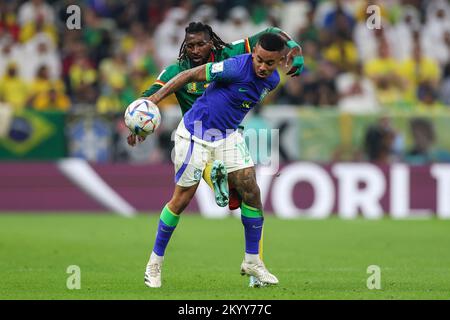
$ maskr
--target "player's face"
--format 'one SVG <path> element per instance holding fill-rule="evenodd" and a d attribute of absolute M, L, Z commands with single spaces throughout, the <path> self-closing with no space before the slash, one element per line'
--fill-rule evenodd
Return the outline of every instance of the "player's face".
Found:
<path fill-rule="evenodd" d="M 273 73 L 280 63 L 284 58 L 282 52 L 274 51 L 268 51 L 264 49 L 259 45 L 256 45 L 252 54 L 253 64 L 254 70 L 257 76 L 261 78 L 267 78 Z"/>
<path fill-rule="evenodd" d="M 195 67 L 207 63 L 211 53 L 213 46 L 212 42 L 209 38 L 208 34 L 204 32 L 199 32 L 197 33 L 187 33 L 185 39 L 186 51 L 189 58 L 193 63 Z"/>

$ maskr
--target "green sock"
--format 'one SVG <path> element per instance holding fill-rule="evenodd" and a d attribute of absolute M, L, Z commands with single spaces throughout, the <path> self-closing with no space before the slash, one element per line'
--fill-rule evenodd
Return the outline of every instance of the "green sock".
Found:
<path fill-rule="evenodd" d="M 259 218 L 263 217 L 263 213 L 262 210 L 252 207 L 242 202 L 241 205 L 241 215 L 248 218 Z"/>
<path fill-rule="evenodd" d="M 166 205 L 161 212 L 160 217 L 161 221 L 165 223 L 168 226 L 174 227 L 178 224 L 180 217 L 180 215 L 178 215 L 172 212 L 169 208 L 167 204 Z"/>

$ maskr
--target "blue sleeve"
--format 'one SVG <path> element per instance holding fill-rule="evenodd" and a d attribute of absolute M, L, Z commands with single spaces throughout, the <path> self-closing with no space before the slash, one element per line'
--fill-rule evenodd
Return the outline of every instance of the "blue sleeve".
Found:
<path fill-rule="evenodd" d="M 220 62 L 210 63 L 206 64 L 206 78 L 208 82 L 215 81 L 219 81 L 228 82 L 237 81 L 242 75 L 242 69 L 240 66 L 239 60 L 235 58 L 230 58 Z"/>

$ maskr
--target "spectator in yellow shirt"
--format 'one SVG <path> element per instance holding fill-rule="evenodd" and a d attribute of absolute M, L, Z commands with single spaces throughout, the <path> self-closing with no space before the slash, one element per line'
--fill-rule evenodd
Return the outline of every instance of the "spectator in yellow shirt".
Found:
<path fill-rule="evenodd" d="M 378 45 L 378 57 L 370 60 L 365 64 L 364 69 L 366 75 L 375 83 L 378 99 L 381 105 L 386 106 L 395 106 L 404 103 L 403 89 L 405 85 L 398 73 L 397 61 L 391 55 L 389 46 L 385 38 L 380 38 Z"/>
<path fill-rule="evenodd" d="M 51 80 L 49 76 L 49 71 L 47 65 L 41 65 L 38 69 L 36 76 L 31 85 L 30 93 L 32 97 L 42 92 L 46 92 L 53 88 L 54 89 L 59 92 L 65 92 L 65 88 L 64 83 L 60 80 Z"/>
<path fill-rule="evenodd" d="M 98 73 L 94 66 L 92 61 L 89 58 L 84 48 L 75 58 L 72 64 L 69 69 L 69 73 L 70 85 L 72 89 L 75 93 L 81 88 L 85 85 L 91 85 L 98 81 Z"/>
<path fill-rule="evenodd" d="M 123 112 L 126 105 L 122 100 L 122 93 L 126 86 L 126 82 L 124 78 L 120 76 L 116 77 L 114 76 L 109 79 L 110 86 L 105 84 L 104 88 L 102 93 L 97 100 L 96 105 L 97 112 L 101 114 L 113 114 Z"/>
<path fill-rule="evenodd" d="M 7 67 L 6 73 L 3 77 L 0 82 L 0 101 L 6 102 L 8 104 L 12 107 L 14 111 L 22 111 L 25 107 L 28 96 L 28 92 L 29 88 L 25 81 L 21 79 L 18 75 L 17 66 L 15 63 L 10 63 Z"/>
<path fill-rule="evenodd" d="M 50 90 L 38 93 L 34 98 L 31 103 L 32 107 L 36 110 L 41 111 L 68 111 L 70 106 L 70 101 L 67 95 L 63 92 L 59 91 L 52 87 Z"/>
<path fill-rule="evenodd" d="M 57 31 L 54 25 L 46 23 L 42 17 L 38 17 L 35 21 L 28 21 L 21 27 L 20 31 L 19 38 L 22 43 L 25 43 L 41 32 L 47 34 L 51 39 L 56 46 L 58 40 Z"/>
<path fill-rule="evenodd" d="M 323 55 L 327 60 L 331 62 L 341 71 L 345 71 L 353 68 L 357 64 L 358 60 L 358 54 L 357 49 L 353 42 L 346 38 L 345 34 L 338 33 L 334 36 L 334 40 L 330 46 L 324 50 Z"/>
<path fill-rule="evenodd" d="M 412 57 L 405 60 L 399 65 L 398 70 L 399 75 L 403 78 L 406 85 L 405 87 L 407 98 L 413 102 L 417 102 L 417 90 L 419 85 L 425 83 L 430 84 L 432 88 L 437 88 L 441 77 L 438 63 L 434 59 L 424 56 L 420 44 L 417 39 L 414 44 L 413 55 Z"/>

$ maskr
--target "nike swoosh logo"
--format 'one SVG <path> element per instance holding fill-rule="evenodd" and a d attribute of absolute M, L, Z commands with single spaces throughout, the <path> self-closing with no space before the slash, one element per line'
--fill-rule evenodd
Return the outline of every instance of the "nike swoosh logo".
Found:
<path fill-rule="evenodd" d="M 238 88 L 239 92 L 246 92 L 249 90 L 244 88 L 239 88 L 239 90 Z"/>
<path fill-rule="evenodd" d="M 171 232 L 171 230 L 167 230 L 161 227 L 160 230 L 164 232 L 169 233 Z"/>
<path fill-rule="evenodd" d="M 252 225 L 252 228 L 258 229 L 263 227 L 262 226 L 258 226 Z"/>

